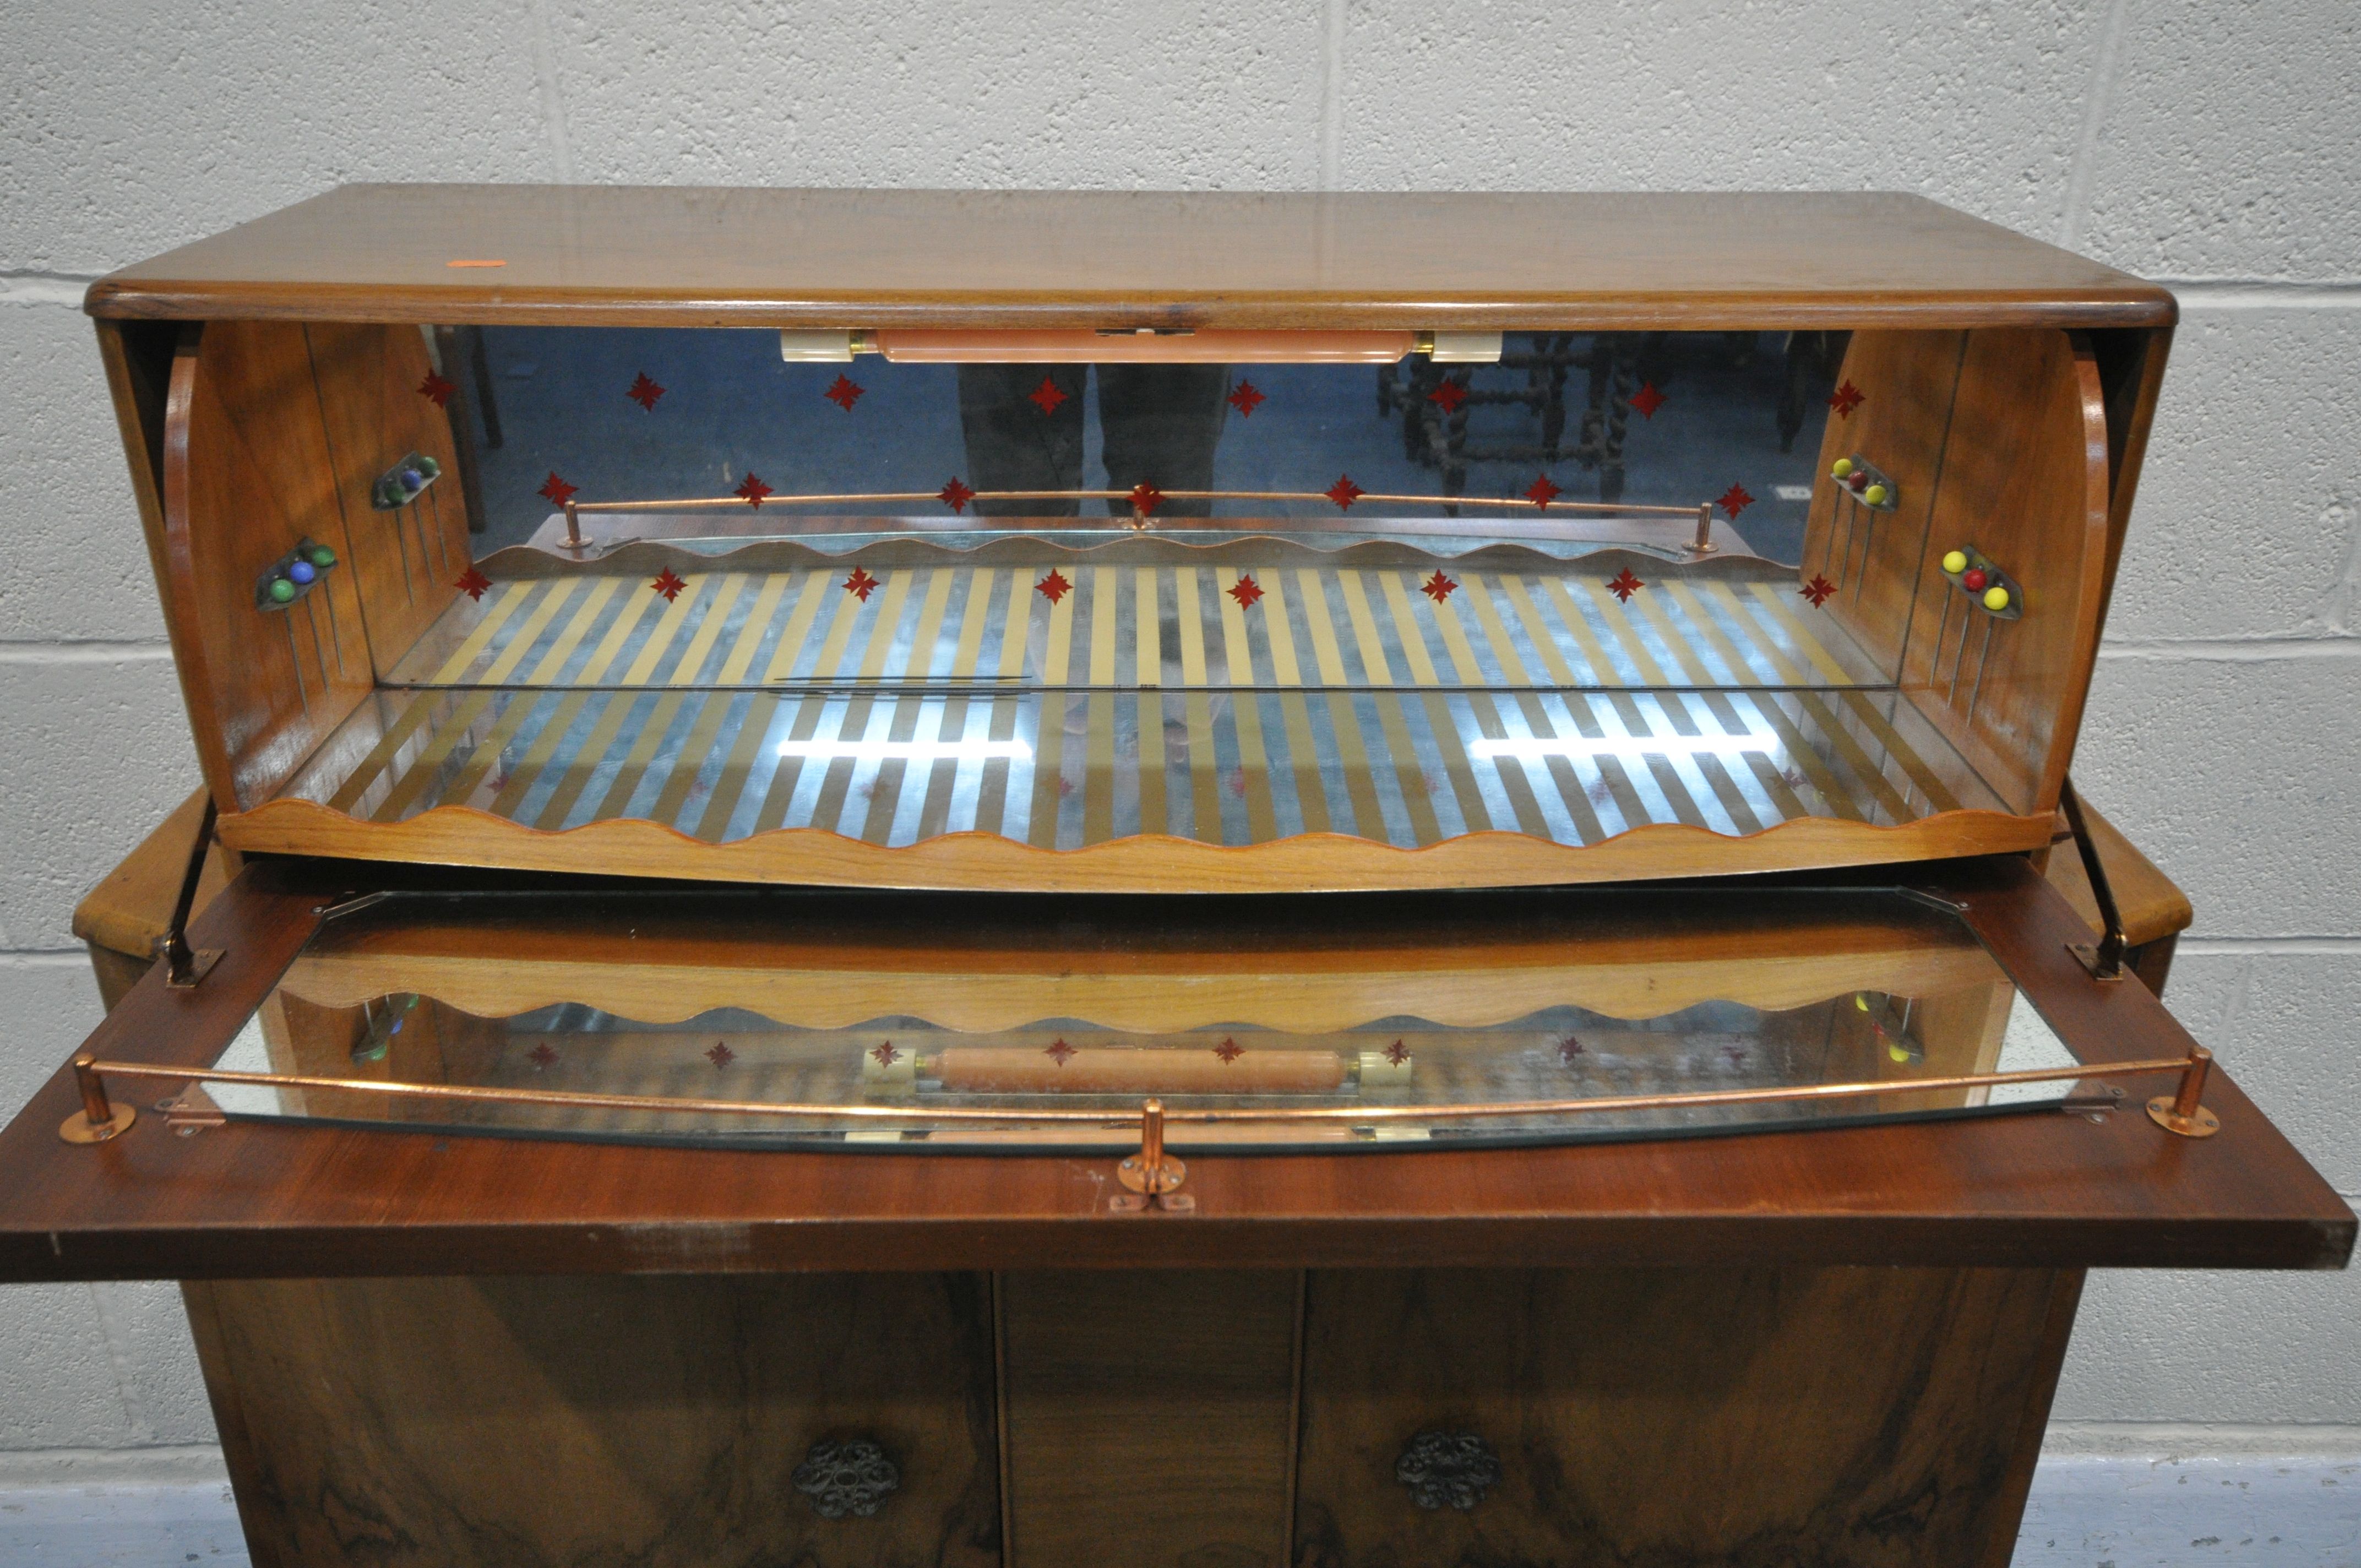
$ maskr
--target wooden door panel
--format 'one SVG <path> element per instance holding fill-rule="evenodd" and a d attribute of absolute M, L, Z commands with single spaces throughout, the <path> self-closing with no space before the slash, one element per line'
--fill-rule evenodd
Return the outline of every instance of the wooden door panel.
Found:
<path fill-rule="evenodd" d="M 1301 1474 L 1295 1556 L 1300 1568 L 1576 1564 L 2005 1563 L 2080 1284 L 2070 1271 L 1861 1269 L 1314 1272 L 1308 1282 Z M 1405 1447 L 1421 1433 L 1473 1434 L 1498 1460 L 1498 1478 L 1471 1508 L 1422 1508 L 1396 1472 Z"/>
<path fill-rule="evenodd" d="M 818 1568 L 1000 1568 L 988 1296 L 982 1275 L 574 1277 L 193 1282 L 183 1288 L 257 1568 L 355 1563 L 446 1568 L 629 1564 L 633 1568 L 794 1563 Z M 873 1514 L 824 1518 L 793 1478 L 818 1442 L 873 1441 L 899 1475 Z"/>

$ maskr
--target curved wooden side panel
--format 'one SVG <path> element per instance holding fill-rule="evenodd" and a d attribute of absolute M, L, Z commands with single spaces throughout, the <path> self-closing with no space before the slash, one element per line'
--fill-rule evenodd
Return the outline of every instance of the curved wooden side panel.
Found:
<path fill-rule="evenodd" d="M 2075 739 L 2095 657 L 2104 598 L 2109 527 L 2108 454 L 2104 405 L 2095 362 L 2087 342 L 2054 329 L 1972 332 L 1962 361 L 1957 407 L 1904 670 L 1905 692 L 2003 797 L 2024 812 L 2051 811 Z M 1996 622 L 1971 609 L 1938 570 L 1941 553 L 1963 544 L 1977 547 L 2023 586 L 2023 619 Z M 1941 609 L 1951 600 L 1949 665 L 1941 664 Z"/>
<path fill-rule="evenodd" d="M 1841 552 L 1848 533 L 1828 470 L 1838 457 L 1860 455 L 1898 481 L 1900 507 L 1878 521 L 1847 571 L 1828 573 L 1840 588 L 1827 605 L 1859 642 L 1898 676 L 1909 700 L 2013 809 L 2029 815 L 2052 810 L 2080 720 L 2097 646 L 2108 575 L 2109 485 L 2106 415 L 2096 362 L 2087 342 L 2054 328 L 1994 328 L 1959 333 L 1859 333 L 1841 373 L 1865 398 L 1849 417 L 1828 421 L 1803 575 Z M 1949 583 L 1938 563 L 1953 548 L 1979 550 L 2024 590 L 2021 620 L 1994 620 Z"/>
<path fill-rule="evenodd" d="M 220 321 L 184 333 L 173 363 L 165 410 L 163 442 L 162 598 L 207 784 L 225 808 L 269 795 L 369 693 L 373 681 L 354 573 L 332 568 L 309 596 L 282 610 L 263 610 L 255 602 L 258 579 L 304 538 L 326 544 L 346 563 L 351 556 L 303 327 L 297 324 Z"/>
<path fill-rule="evenodd" d="M 421 339 L 412 328 L 222 321 L 185 330 L 173 360 L 161 424 L 162 524 L 158 559 L 164 606 L 207 785 L 226 808 L 269 797 L 372 691 L 378 665 L 389 668 L 449 604 L 467 559 L 467 516 L 456 485 L 435 485 L 415 516 L 372 510 L 368 498 L 377 477 L 413 450 L 453 466 L 448 422 L 415 389 L 428 368 Z M 305 538 L 333 549 L 339 559 L 311 592 L 282 610 L 258 608 L 255 590 L 261 576 Z"/>
<path fill-rule="evenodd" d="M 1801 817 L 1741 839 L 1682 824 L 1645 825 L 1598 844 L 1574 848 L 1512 832 L 1473 833 L 1413 850 L 1336 833 L 1306 834 L 1241 848 L 1149 834 L 1056 851 L 983 833 L 951 833 L 904 847 L 884 847 L 818 828 L 784 828 L 716 844 L 643 819 L 609 819 L 555 833 L 529 828 L 468 806 L 440 806 L 396 823 L 365 823 L 310 800 L 283 798 L 220 820 L 223 841 L 236 850 L 362 859 L 706 880 L 946 890 L 1070 892 L 1331 892 L 1539 885 L 1796 870 L 2026 851 L 2049 842 L 2050 818 L 1979 810 L 1944 812 L 1896 826 Z"/>
<path fill-rule="evenodd" d="M 1860 391 L 1861 400 L 1826 422 L 1800 575 L 1806 582 L 1822 576 L 1836 589 L 1822 606 L 1872 658 L 1887 680 L 1896 677 L 1913 628 L 1914 589 L 1924 566 L 1968 334 L 1963 332 L 1856 332 L 1848 347 L 1839 381 Z M 1829 474 L 1840 458 L 1864 460 L 1897 486 L 1894 510 L 1881 514 L 1848 500 Z"/>
<path fill-rule="evenodd" d="M 353 577 L 365 604 L 368 640 L 379 675 L 389 673 L 456 597 L 456 582 L 471 564 L 468 521 L 449 420 L 419 389 L 433 367 L 417 328 L 399 325 L 313 323 L 305 328 L 322 420 L 352 545 Z M 375 482 L 413 452 L 434 458 L 444 472 L 412 507 L 379 511 L 369 503 Z"/>

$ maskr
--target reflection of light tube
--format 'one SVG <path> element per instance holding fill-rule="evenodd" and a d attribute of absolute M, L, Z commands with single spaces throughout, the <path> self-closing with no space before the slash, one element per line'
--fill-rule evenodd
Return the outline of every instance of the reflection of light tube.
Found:
<path fill-rule="evenodd" d="M 1102 332 L 1087 329 L 888 329 L 872 334 L 877 349 L 891 362 L 949 363 L 1067 363 L 1114 362 L 1246 364 L 1289 363 L 1389 364 L 1400 360 L 1416 347 L 1416 334 L 1409 331 L 1229 330 Z"/>
<path fill-rule="evenodd" d="M 789 362 L 849 362 L 856 354 L 877 353 L 895 363 L 1036 363 L 1390 364 L 1417 352 L 1443 364 L 1498 362 L 1503 335 L 1496 331 L 1161 329 L 887 329 L 880 331 L 781 331 L 781 357 Z"/>
<path fill-rule="evenodd" d="M 1479 740 L 1470 743 L 1470 755 L 1480 762 L 1508 757 L 1521 762 L 1541 761 L 1554 757 L 1576 758 L 1605 755 L 1633 760 L 1651 755 L 1708 754 L 1724 756 L 1774 752 L 1779 743 L 1772 738 L 1756 734 L 1731 735 L 1586 738 Z"/>
<path fill-rule="evenodd" d="M 778 755 L 814 759 L 849 759 L 864 762 L 894 759 L 913 761 L 1021 759 L 1032 757 L 1031 748 L 1023 740 L 937 741 L 789 740 L 779 743 Z"/>

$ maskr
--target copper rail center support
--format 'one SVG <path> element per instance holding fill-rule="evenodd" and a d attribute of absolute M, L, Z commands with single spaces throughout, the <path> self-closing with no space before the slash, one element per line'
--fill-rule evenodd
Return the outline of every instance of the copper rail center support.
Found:
<path fill-rule="evenodd" d="M 1117 1212 L 1140 1212 L 1151 1210 L 1184 1213 L 1194 1210 L 1194 1199 L 1177 1193 L 1186 1176 L 1185 1162 L 1164 1152 L 1164 1109 L 1160 1099 L 1150 1098 L 1143 1102 L 1141 1113 L 1141 1152 L 1120 1162 L 1117 1177 L 1129 1192 L 1113 1197 L 1109 1207 Z"/>
<path fill-rule="evenodd" d="M 90 1145 L 109 1141 L 120 1135 L 136 1122 L 136 1109 L 128 1104 L 112 1107 L 94 1058 L 86 1052 L 78 1054 L 71 1063 L 82 1108 L 60 1124 L 60 1137 L 70 1144 Z"/>
<path fill-rule="evenodd" d="M 2192 1048 L 2175 1095 L 2155 1097 L 2147 1102 L 2147 1115 L 2158 1125 L 2178 1135 L 2193 1138 L 2210 1138 L 2221 1131 L 2218 1116 L 2202 1104 L 2202 1095 L 2211 1072 L 2212 1053 L 2201 1046 Z"/>

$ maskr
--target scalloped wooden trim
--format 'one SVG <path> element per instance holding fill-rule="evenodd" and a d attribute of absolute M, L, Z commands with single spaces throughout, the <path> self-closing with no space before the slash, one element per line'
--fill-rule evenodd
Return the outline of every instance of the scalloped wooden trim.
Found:
<path fill-rule="evenodd" d="M 1733 837 L 1683 824 L 1647 824 L 1595 845 L 1574 847 L 1499 830 L 1468 834 L 1413 850 L 1334 832 L 1301 835 L 1249 846 L 1219 846 L 1163 835 L 1140 835 L 1065 850 L 1044 850 L 983 832 L 951 833 L 904 847 L 884 847 L 818 828 L 783 828 L 716 844 L 645 819 L 610 819 L 555 832 L 528 828 L 469 806 L 442 806 L 398 823 L 364 823 L 310 800 L 280 799 L 219 820 L 222 842 L 240 851 L 719 881 L 973 891 L 1081 892 L 1339 892 L 1534 885 L 1811 869 L 2033 850 L 2050 842 L 2050 817 L 1961 809 L 1894 826 L 1798 817 L 1750 836 Z"/>

